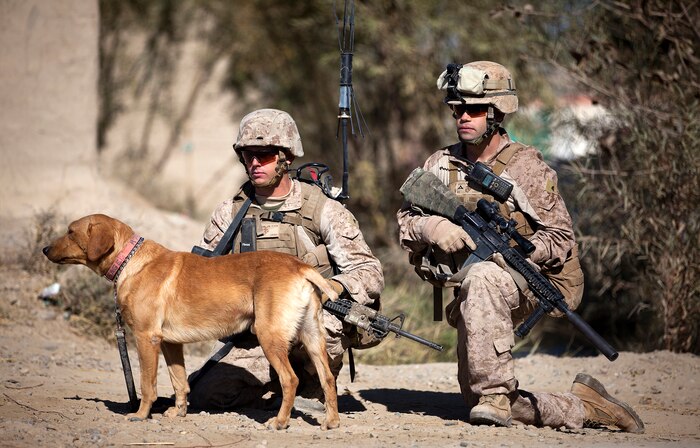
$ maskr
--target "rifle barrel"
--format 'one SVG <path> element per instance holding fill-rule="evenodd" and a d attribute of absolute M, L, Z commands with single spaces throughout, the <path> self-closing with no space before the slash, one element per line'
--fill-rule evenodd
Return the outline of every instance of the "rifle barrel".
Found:
<path fill-rule="evenodd" d="M 433 342 L 425 339 L 421 337 L 405 331 L 400 328 L 394 324 L 388 326 L 388 330 L 393 332 L 398 336 L 396 337 L 402 336 L 429 347 L 435 350 L 439 351 L 443 351 L 443 346 Z"/>
<path fill-rule="evenodd" d="M 564 313 L 566 317 L 597 349 L 611 361 L 617 360 L 619 354 L 607 341 L 588 324 L 576 313 L 570 310 L 567 305 L 566 310 L 564 310 L 560 307 L 556 307 Z"/>

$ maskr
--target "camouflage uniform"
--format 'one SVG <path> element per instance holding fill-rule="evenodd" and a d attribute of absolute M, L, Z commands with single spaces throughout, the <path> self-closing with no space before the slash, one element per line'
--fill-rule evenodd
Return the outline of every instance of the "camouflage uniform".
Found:
<path fill-rule="evenodd" d="M 267 249 L 290 253 L 313 265 L 325 256 L 330 258 L 339 273 L 330 278 L 341 283 L 352 299 L 362 304 L 370 305 L 377 301 L 384 284 L 383 275 L 380 264 L 367 245 L 353 215 L 337 201 L 326 198 L 316 186 L 293 180 L 291 193 L 277 211 L 292 217 L 302 212 L 301 223 L 266 221 L 264 211 L 254 200 L 245 216 L 257 217 L 257 250 Z M 276 389 L 278 382 L 254 335 L 245 334 L 236 338 L 235 347 L 195 385 L 189 396 L 192 406 L 223 409 L 244 406 L 256 406 L 262 404 L 260 398 L 268 391 Z M 236 195 L 219 205 L 206 228 L 200 246 L 211 249 L 216 246 L 244 201 L 255 193 L 247 182 Z M 342 357 L 349 344 L 348 338 L 344 335 L 342 322 L 324 310 L 324 321 L 328 334 L 326 343 L 332 369 L 337 376 L 342 364 Z M 290 359 L 300 379 L 299 394 L 315 397 L 319 389 L 313 366 L 307 363 L 306 353 L 299 346 L 292 350 Z M 307 216 L 303 216 L 305 200 L 317 202 Z M 234 242 L 234 252 L 239 251 L 238 238 Z M 213 353 L 223 344 L 219 343 L 213 349 Z"/>
<path fill-rule="evenodd" d="M 518 389 L 511 350 L 514 344 L 513 327 L 533 310 L 532 300 L 520 291 L 510 274 L 494 262 L 486 261 L 472 265 L 463 281 L 455 290 L 455 299 L 446 306 L 447 322 L 458 330 L 458 378 L 463 396 L 471 409 L 482 395 L 505 394 L 510 398 L 513 418 L 527 424 L 579 428 L 584 424 L 584 408 L 580 399 L 573 394 L 529 393 Z M 536 248 L 530 259 L 540 267 L 547 269 L 560 269 L 575 245 L 571 219 L 557 188 L 557 174 L 544 163 L 540 154 L 535 148 L 520 146 L 500 175 L 515 186 L 503 210 L 509 215 L 519 213 L 525 216 L 534 233 L 529 238 Z M 460 148 L 459 144 L 437 151 L 425 162 L 424 169 L 433 173 L 464 201 L 467 208 L 473 209 L 477 199 L 485 195 L 467 185 L 461 163 L 449 154 L 451 149 Z M 397 213 L 401 245 L 408 250 L 414 263 L 418 263 L 427 246 L 421 237 L 423 228 L 429 216 L 412 209 L 404 208 Z M 513 144 L 503 129 L 498 128 L 503 142 L 497 153 L 487 164 L 493 169 L 499 155 Z M 451 260 L 453 268 L 467 257 L 466 250 Z M 575 294 L 580 302 L 583 281 L 582 275 Z"/>

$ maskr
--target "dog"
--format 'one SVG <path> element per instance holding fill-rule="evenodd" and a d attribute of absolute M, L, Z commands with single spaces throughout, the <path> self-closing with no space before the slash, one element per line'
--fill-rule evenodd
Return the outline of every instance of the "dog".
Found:
<path fill-rule="evenodd" d="M 57 238 L 42 250 L 50 261 L 60 264 L 81 264 L 115 282 L 118 305 L 125 322 L 131 329 L 135 338 L 140 365 L 141 402 L 138 411 L 126 416 L 131 420 L 142 420 L 149 417 L 152 405 L 157 397 L 156 385 L 159 349 L 163 352 L 175 394 L 175 406 L 164 412 L 166 417 L 184 417 L 187 412 L 187 396 L 189 389 L 184 362 L 183 343 L 219 339 L 249 329 L 255 333 L 266 357 L 279 376 L 282 392 L 282 404 L 277 415 L 267 422 L 268 428 L 287 429 L 299 380 L 292 369 L 288 356 L 291 346 L 298 341 L 303 344 L 317 371 L 325 397 L 325 418 L 321 425 L 323 430 L 339 427 L 335 379 L 329 367 L 322 316 L 321 292 L 334 301 L 338 296 L 328 282 L 315 270 L 292 255 L 267 251 L 252 252 L 208 258 L 185 252 L 172 251 L 151 240 L 142 240 L 126 223 L 102 214 L 93 214 L 70 223 L 66 234 Z"/>

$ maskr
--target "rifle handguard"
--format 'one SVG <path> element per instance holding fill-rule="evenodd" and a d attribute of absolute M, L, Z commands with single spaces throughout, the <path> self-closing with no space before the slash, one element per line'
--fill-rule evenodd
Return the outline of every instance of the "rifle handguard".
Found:
<path fill-rule="evenodd" d="M 535 248 L 534 244 L 520 234 L 516 229 L 516 222 L 513 220 L 508 220 L 501 216 L 498 208 L 495 204 L 484 199 L 480 199 L 477 203 L 477 208 L 482 214 L 488 220 L 496 223 L 501 233 L 504 233 L 513 239 L 527 256 L 533 252 L 534 252 Z"/>

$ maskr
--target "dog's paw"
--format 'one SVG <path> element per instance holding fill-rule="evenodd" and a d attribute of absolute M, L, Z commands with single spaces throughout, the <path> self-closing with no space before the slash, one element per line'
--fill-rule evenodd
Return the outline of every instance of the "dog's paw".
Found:
<path fill-rule="evenodd" d="M 168 418 L 183 417 L 187 416 L 187 407 L 185 406 L 174 406 L 169 408 L 164 412 L 164 416 Z"/>
<path fill-rule="evenodd" d="M 321 429 L 324 430 L 335 429 L 339 427 L 339 418 L 337 418 L 330 420 L 325 418 L 321 425 Z"/>
<path fill-rule="evenodd" d="M 266 422 L 266 427 L 269 429 L 273 429 L 280 430 L 285 429 L 289 427 L 289 425 L 288 421 L 284 422 L 280 421 L 277 417 L 272 418 Z"/>

